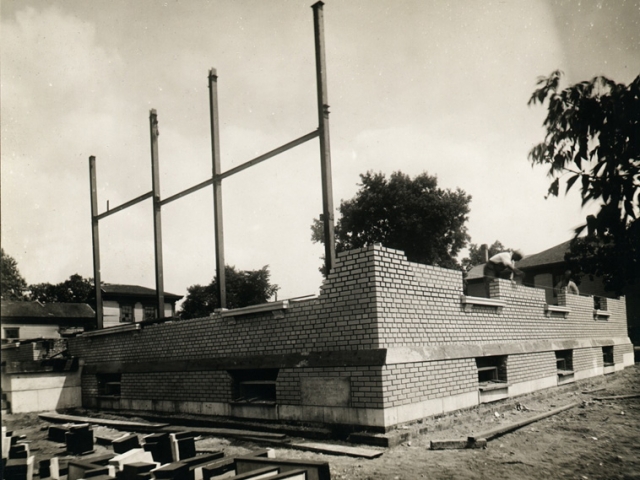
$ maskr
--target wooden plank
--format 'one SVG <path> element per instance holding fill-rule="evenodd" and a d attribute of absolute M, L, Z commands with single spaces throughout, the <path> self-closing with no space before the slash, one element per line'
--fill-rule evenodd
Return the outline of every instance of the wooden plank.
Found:
<path fill-rule="evenodd" d="M 619 395 L 615 396 L 599 397 L 594 397 L 593 400 L 603 401 L 608 400 L 618 400 L 623 399 L 640 398 L 640 394 L 632 394 L 628 395 Z"/>
<path fill-rule="evenodd" d="M 39 414 L 39 417 L 45 420 L 57 423 L 64 423 L 68 422 L 77 423 L 87 423 L 97 425 L 109 426 L 115 428 L 157 430 L 169 425 L 166 423 L 147 423 L 118 420 L 112 420 L 89 417 L 76 416 L 70 415 L 58 414 L 54 412 L 46 412 Z"/>
<path fill-rule="evenodd" d="M 170 433 L 187 431 L 203 435 L 227 437 L 248 437 L 281 440 L 286 438 L 285 434 L 238 429 L 228 428 L 202 427 L 194 427 L 172 426 L 166 425 L 159 429 L 160 431 Z"/>
<path fill-rule="evenodd" d="M 467 439 L 471 442 L 475 442 L 484 439 L 488 440 L 523 427 L 527 425 L 560 413 L 578 405 L 578 403 L 572 403 L 570 404 L 535 416 L 524 420 L 479 433 L 470 435 Z"/>
<path fill-rule="evenodd" d="M 295 449 L 315 452 L 329 454 L 371 459 L 376 458 L 382 455 L 384 451 L 360 447 L 355 447 L 336 444 L 331 444 L 312 442 L 300 442 L 298 443 L 290 443 L 288 447 Z"/>

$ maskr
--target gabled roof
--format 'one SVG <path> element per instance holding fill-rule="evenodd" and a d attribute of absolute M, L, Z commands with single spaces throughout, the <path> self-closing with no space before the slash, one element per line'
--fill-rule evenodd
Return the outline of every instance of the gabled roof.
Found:
<path fill-rule="evenodd" d="M 120 296 L 152 297 L 156 297 L 156 290 L 149 288 L 135 285 L 113 284 L 102 284 L 101 288 L 102 292 L 109 295 Z M 164 292 L 164 299 L 171 301 L 177 301 L 184 297 L 183 296 L 166 292 Z"/>
<path fill-rule="evenodd" d="M 483 263 L 484 264 L 477 265 L 471 268 L 468 272 L 466 278 L 468 280 L 472 280 L 478 278 L 483 278 L 484 276 L 484 268 L 485 264 Z"/>
<path fill-rule="evenodd" d="M 528 256 L 516 263 L 517 268 L 524 269 L 542 266 L 558 264 L 564 263 L 564 257 L 570 246 L 571 240 L 569 240 L 536 254 Z"/>
<path fill-rule="evenodd" d="M 3 301 L 1 304 L 1 313 L 2 319 L 24 319 L 29 318 L 33 319 L 37 318 L 46 319 L 64 319 L 95 320 L 95 312 L 88 304 L 80 303 L 53 303 L 43 304 L 39 302 L 7 302 Z"/>

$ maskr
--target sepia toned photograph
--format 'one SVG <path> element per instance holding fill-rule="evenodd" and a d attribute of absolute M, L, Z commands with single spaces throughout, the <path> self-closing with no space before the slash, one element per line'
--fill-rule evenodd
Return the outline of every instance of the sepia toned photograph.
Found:
<path fill-rule="evenodd" d="M 640 1 L 634 0 L 311 0 L 0 0 L 0 165 L 2 478 L 11 480 L 418 479 L 640 479 Z"/>

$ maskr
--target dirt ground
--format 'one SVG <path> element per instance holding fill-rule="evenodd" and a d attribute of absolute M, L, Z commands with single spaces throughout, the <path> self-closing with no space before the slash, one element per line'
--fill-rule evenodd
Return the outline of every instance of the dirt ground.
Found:
<path fill-rule="evenodd" d="M 302 458 L 330 462 L 332 479 L 547 479 L 640 479 L 640 398 L 601 400 L 593 399 L 599 397 L 640 394 L 640 363 L 618 373 L 487 405 L 437 418 L 426 419 L 417 426 L 426 432 L 396 447 L 385 449 L 382 456 L 372 460 L 314 453 L 284 448 L 280 446 L 229 439 L 206 437 L 196 440 L 197 450 L 224 450 L 227 456 L 239 456 L 264 447 L 274 448 L 278 458 Z M 429 450 L 431 440 L 456 439 L 528 418 L 575 402 L 579 405 L 575 407 L 489 441 L 485 450 Z M 14 415 L 8 414 L 1 420 L 14 434 L 25 435 L 36 461 L 65 453 L 64 445 L 46 441 L 48 423 L 31 414 Z M 94 427 L 95 435 L 115 438 L 123 433 L 104 427 Z M 96 453 L 107 452 L 107 447 L 96 445 Z"/>

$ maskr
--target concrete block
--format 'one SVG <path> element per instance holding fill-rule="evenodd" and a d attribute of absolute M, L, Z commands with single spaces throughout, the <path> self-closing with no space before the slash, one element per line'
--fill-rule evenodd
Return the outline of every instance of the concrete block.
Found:
<path fill-rule="evenodd" d="M 175 461 L 174 453 L 171 440 L 168 433 L 159 433 L 145 436 L 143 448 L 152 454 L 153 460 L 162 464 L 170 463 Z"/>
<path fill-rule="evenodd" d="M 127 434 L 114 440 L 111 442 L 114 453 L 121 454 L 133 449 L 140 448 L 140 444 L 138 436 L 134 434 Z"/>
<path fill-rule="evenodd" d="M 109 465 L 113 465 L 117 471 L 122 471 L 125 464 L 136 463 L 155 463 L 153 457 L 151 453 L 141 448 L 133 449 L 121 454 L 114 457 L 109 461 Z"/>
<path fill-rule="evenodd" d="M 68 464 L 68 475 L 67 480 L 79 480 L 96 476 L 109 474 L 109 470 L 108 466 L 103 466 L 83 461 L 71 460 Z"/>
<path fill-rule="evenodd" d="M 67 450 L 70 454 L 79 455 L 93 451 L 94 440 L 93 437 L 93 429 L 87 424 L 83 425 L 75 425 L 70 427 L 69 431 L 65 433 L 65 438 Z"/>
<path fill-rule="evenodd" d="M 202 468 L 202 480 L 209 480 L 220 476 L 226 474 L 233 472 L 235 475 L 235 460 L 231 458 L 229 459 L 225 459 L 219 460 L 207 465 Z"/>
<path fill-rule="evenodd" d="M 189 469 L 188 465 L 181 462 L 174 462 L 162 466 L 152 471 L 154 477 L 158 480 L 192 480 L 192 474 Z"/>
<path fill-rule="evenodd" d="M 27 457 L 29 458 L 8 459 L 5 465 L 4 464 L 3 480 L 33 480 L 34 460 L 34 456 Z"/>
<path fill-rule="evenodd" d="M 65 436 L 69 429 L 69 426 L 63 426 L 51 425 L 48 429 L 48 435 L 47 440 L 60 443 L 66 443 L 66 438 Z"/>
<path fill-rule="evenodd" d="M 156 463 L 135 462 L 136 463 L 129 463 L 123 465 L 123 469 L 120 476 L 120 480 L 137 480 L 141 474 L 145 474 L 150 472 L 154 469 L 158 467 Z"/>

